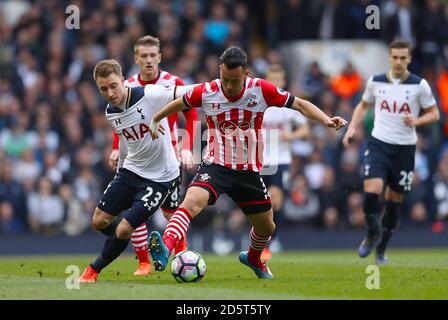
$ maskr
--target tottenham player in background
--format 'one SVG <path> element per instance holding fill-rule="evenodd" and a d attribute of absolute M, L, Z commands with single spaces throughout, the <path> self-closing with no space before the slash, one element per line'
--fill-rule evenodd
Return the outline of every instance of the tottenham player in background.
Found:
<path fill-rule="evenodd" d="M 364 209 L 367 234 L 358 249 L 360 257 L 367 257 L 376 245 L 376 264 L 387 264 L 388 260 L 385 254 L 386 247 L 398 224 L 400 207 L 405 194 L 410 191 L 413 178 L 415 151 L 415 147 L 417 139 L 416 128 L 422 126 L 430 124 L 439 120 L 439 112 L 428 82 L 408 71 L 408 66 L 411 62 L 411 47 L 408 42 L 397 40 L 389 45 L 389 60 L 391 68 L 387 73 L 371 77 L 368 81 L 362 99 L 354 110 L 351 122 L 343 139 L 344 146 L 349 148 L 350 140 L 356 135 L 356 129 L 363 120 L 367 112 L 369 106 L 375 106 L 374 128 L 368 142 L 363 170 L 364 174 Z M 385 211 L 380 223 L 380 198 L 385 185 Z"/>
<path fill-rule="evenodd" d="M 171 143 L 170 135 L 165 135 L 161 140 L 152 141 L 149 127 L 151 118 L 166 104 L 187 90 L 188 86 L 179 87 L 175 86 L 168 87 L 155 85 L 131 88 L 125 86 L 120 64 L 114 60 L 104 60 L 97 63 L 94 70 L 94 78 L 101 94 L 108 102 L 106 110 L 106 117 L 120 137 L 120 147 L 127 146 L 127 155 L 117 173 L 104 192 L 94 213 L 92 225 L 108 237 L 100 254 L 96 260 L 86 268 L 79 282 L 96 282 L 99 273 L 124 251 L 134 230 L 149 219 L 159 207 L 163 206 L 165 201 L 173 191 L 179 176 L 179 168 L 174 149 Z M 166 118 L 160 128 L 163 132 L 169 128 Z M 125 211 L 122 218 L 116 218 L 123 211 Z"/>
<path fill-rule="evenodd" d="M 158 38 L 148 35 L 138 38 L 134 46 L 134 60 L 139 69 L 139 73 L 132 76 L 125 81 L 125 85 L 132 88 L 155 84 L 168 86 L 177 85 L 184 85 L 181 79 L 163 70 L 158 69 L 161 61 L 160 42 Z M 195 109 L 190 109 L 182 112 L 186 120 L 186 133 L 183 137 L 183 143 L 180 151 L 178 144 L 178 114 L 174 114 L 167 118 L 171 135 L 171 141 L 175 150 L 178 161 L 188 170 L 193 167 L 193 160 L 192 149 L 198 117 L 197 113 Z M 142 276 L 147 276 L 151 271 L 151 266 L 148 253 L 148 232 L 146 222 L 135 230 L 131 238 L 131 242 L 139 262 L 138 268 L 133 275 Z M 121 154 L 119 151 L 119 139 L 114 130 L 114 138 L 112 146 L 113 151 L 110 153 L 109 164 L 115 171 L 122 163 L 126 155 L 126 148 L 120 148 Z M 168 221 L 177 208 L 179 203 L 179 191 L 180 179 L 162 210 L 164 216 Z M 175 249 L 175 253 L 187 250 L 187 243 L 185 238 L 184 241 L 178 243 Z"/>

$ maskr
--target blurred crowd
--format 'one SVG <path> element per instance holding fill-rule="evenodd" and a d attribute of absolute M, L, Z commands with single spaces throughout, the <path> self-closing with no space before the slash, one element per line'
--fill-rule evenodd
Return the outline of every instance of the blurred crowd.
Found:
<path fill-rule="evenodd" d="M 95 63 L 104 58 L 113 58 L 121 62 L 126 77 L 139 72 L 133 61 L 133 43 L 147 33 L 161 39 L 162 69 L 181 77 L 187 85 L 218 78 L 219 56 L 228 45 L 238 45 L 248 52 L 252 76 L 263 77 L 269 64 L 285 62 L 278 49 L 283 42 L 304 39 L 377 39 L 387 43 L 397 37 L 410 40 L 414 47 L 411 70 L 428 80 L 438 101 L 442 116 L 440 123 L 419 130 L 416 160 L 416 169 L 412 192 L 407 196 L 402 209 L 402 223 L 426 226 L 436 232 L 442 231 L 448 210 L 448 2 L 436 0 L 417 1 L 403 0 L 376 1 L 360 0 L 281 0 L 277 1 L 195 0 L 106 0 L 102 1 L 72 0 L 5 0 L 0 2 L 0 234 L 27 232 L 76 235 L 90 230 L 90 220 L 100 194 L 115 175 L 108 165 L 112 139 L 112 131 L 104 116 L 104 103 L 91 76 Z M 341 143 L 343 133 L 330 130 L 311 122 L 311 138 L 293 142 L 294 157 L 289 185 L 280 222 L 285 226 L 306 225 L 317 228 L 338 229 L 363 227 L 361 166 L 366 138 L 372 129 L 373 113 L 369 114 L 363 129 L 350 149 L 343 149 Z M 349 120 L 354 107 L 359 100 L 366 80 L 361 77 L 355 67 L 349 64 L 337 76 L 329 77 L 318 63 L 312 63 L 296 81 L 289 81 L 288 88 L 293 94 L 310 100 L 329 114 L 338 114 Z M 236 231 L 245 226 L 242 214 L 228 198 L 224 197 L 196 219 L 198 227 L 213 224 L 214 228 Z M 370 3 L 381 7 L 381 30 L 365 29 L 366 8 Z M 80 29 L 66 29 L 66 7 L 71 4 L 80 8 Z M 193 172 L 185 172 L 184 185 L 193 176 Z"/>

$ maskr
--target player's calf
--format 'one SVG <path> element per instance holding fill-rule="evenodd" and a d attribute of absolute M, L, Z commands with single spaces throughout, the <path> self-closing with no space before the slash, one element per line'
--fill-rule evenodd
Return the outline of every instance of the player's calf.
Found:
<path fill-rule="evenodd" d="M 385 211 L 384 215 L 382 219 L 382 232 L 381 239 L 377 247 L 377 252 L 384 253 L 386 249 L 387 245 L 393 234 L 398 224 L 400 216 L 399 209 L 401 203 L 387 200 L 385 203 Z"/>
<path fill-rule="evenodd" d="M 105 235 L 110 236 L 114 234 L 121 220 L 116 218 L 115 216 L 110 215 L 98 208 L 96 208 L 92 220 L 92 227 L 99 231 Z"/>
<path fill-rule="evenodd" d="M 380 210 L 380 198 L 379 194 L 370 193 L 365 191 L 364 196 L 364 201 L 363 206 L 365 217 L 365 221 L 368 233 L 367 237 L 371 240 L 379 236 L 381 228 L 379 220 Z"/>

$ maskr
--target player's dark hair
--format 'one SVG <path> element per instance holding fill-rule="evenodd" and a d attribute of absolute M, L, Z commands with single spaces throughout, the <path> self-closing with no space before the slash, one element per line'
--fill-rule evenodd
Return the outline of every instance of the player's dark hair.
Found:
<path fill-rule="evenodd" d="M 393 49 L 402 49 L 407 48 L 409 52 L 409 54 L 411 54 L 412 48 L 410 42 L 405 40 L 394 40 L 389 46 L 389 52 Z"/>
<path fill-rule="evenodd" d="M 223 54 L 221 55 L 220 60 L 220 64 L 224 64 L 228 69 L 232 69 L 237 68 L 240 66 L 244 69 L 247 65 L 247 55 L 245 51 L 238 47 L 232 46 L 225 50 Z"/>

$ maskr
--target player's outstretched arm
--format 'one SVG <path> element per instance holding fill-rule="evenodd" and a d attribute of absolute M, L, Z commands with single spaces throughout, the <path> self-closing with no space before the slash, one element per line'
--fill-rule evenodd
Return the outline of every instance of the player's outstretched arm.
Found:
<path fill-rule="evenodd" d="M 172 101 L 163 107 L 160 111 L 155 114 L 151 120 L 150 127 L 151 135 L 154 140 L 158 137 L 158 133 L 157 132 L 164 134 L 164 128 L 161 126 L 159 126 L 159 122 L 163 119 L 172 114 L 174 114 L 183 110 L 186 108 L 182 98 L 179 98 Z"/>
<path fill-rule="evenodd" d="M 306 100 L 295 97 L 294 101 L 292 105 L 292 108 L 300 112 L 307 117 L 314 120 L 320 122 L 326 126 L 330 128 L 334 128 L 337 130 L 347 125 L 348 122 L 341 117 L 338 116 L 332 117 L 327 116 L 325 113 L 316 106 L 310 102 Z"/>
<path fill-rule="evenodd" d="M 361 100 L 355 108 L 349 125 L 347 131 L 344 136 L 343 141 L 343 146 L 348 147 L 350 143 L 350 140 L 354 137 L 356 133 L 356 129 L 363 120 L 368 110 L 369 105 L 366 101 L 362 100 Z"/>

